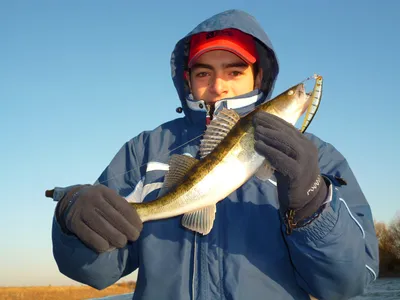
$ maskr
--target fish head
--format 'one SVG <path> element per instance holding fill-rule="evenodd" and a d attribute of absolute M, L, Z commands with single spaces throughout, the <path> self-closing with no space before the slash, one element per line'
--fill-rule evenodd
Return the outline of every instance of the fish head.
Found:
<path fill-rule="evenodd" d="M 265 110 L 266 111 L 279 117 L 290 123 L 294 126 L 300 117 L 307 109 L 310 102 L 310 98 L 306 93 L 305 87 L 304 83 L 300 83 L 288 89 L 267 103 L 269 103 Z"/>

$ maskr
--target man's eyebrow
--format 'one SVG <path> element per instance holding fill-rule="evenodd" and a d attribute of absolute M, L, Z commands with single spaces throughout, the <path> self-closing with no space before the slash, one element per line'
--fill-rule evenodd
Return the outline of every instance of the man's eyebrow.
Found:
<path fill-rule="evenodd" d="M 194 64 L 193 64 L 191 68 L 192 70 L 198 68 L 204 68 L 212 70 L 215 69 L 210 65 L 202 63 L 196 63 Z"/>
<path fill-rule="evenodd" d="M 223 68 L 235 68 L 233 67 L 247 68 L 249 65 L 247 63 L 243 62 L 235 62 L 233 63 L 225 64 L 224 63 Z"/>

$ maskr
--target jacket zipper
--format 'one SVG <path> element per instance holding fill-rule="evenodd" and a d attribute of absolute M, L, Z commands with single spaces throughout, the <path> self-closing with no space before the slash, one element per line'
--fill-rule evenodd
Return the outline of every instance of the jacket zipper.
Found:
<path fill-rule="evenodd" d="M 197 260 L 197 241 L 196 243 L 197 238 L 197 234 L 198 233 L 194 232 L 194 248 L 193 263 L 193 267 L 192 284 L 192 300 L 195 300 L 195 288 L 196 276 L 197 268 L 196 270 Z"/>

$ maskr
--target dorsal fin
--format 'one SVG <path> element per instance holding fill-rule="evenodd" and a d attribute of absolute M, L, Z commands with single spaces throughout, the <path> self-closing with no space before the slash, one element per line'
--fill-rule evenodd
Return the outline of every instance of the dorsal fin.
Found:
<path fill-rule="evenodd" d="M 209 206 L 208 206 L 196 211 L 189 213 L 184 214 L 182 218 L 182 225 L 190 230 L 195 231 L 204 235 L 208 234 L 211 230 L 215 219 L 216 209 L 216 205 L 214 204 Z"/>
<path fill-rule="evenodd" d="M 186 155 L 172 154 L 169 160 L 169 169 L 166 173 L 163 186 L 160 191 L 159 197 L 167 193 L 171 189 L 182 182 L 184 177 L 187 173 L 199 160 Z"/>
<path fill-rule="evenodd" d="M 233 110 L 229 110 L 224 107 L 218 114 L 210 123 L 207 127 L 203 138 L 200 145 L 200 157 L 201 159 L 208 155 L 225 137 L 241 117 Z"/>

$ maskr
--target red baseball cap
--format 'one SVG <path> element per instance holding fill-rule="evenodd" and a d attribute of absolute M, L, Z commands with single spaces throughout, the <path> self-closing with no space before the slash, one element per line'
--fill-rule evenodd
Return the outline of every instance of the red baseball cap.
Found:
<path fill-rule="evenodd" d="M 188 61 L 189 68 L 193 65 L 196 60 L 203 54 L 209 51 L 216 50 L 224 50 L 232 52 L 249 64 L 253 64 L 257 59 L 257 54 L 255 42 L 252 36 L 236 29 L 227 29 L 208 32 L 202 32 L 192 36 L 190 44 L 190 51 Z"/>

